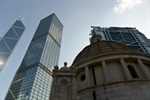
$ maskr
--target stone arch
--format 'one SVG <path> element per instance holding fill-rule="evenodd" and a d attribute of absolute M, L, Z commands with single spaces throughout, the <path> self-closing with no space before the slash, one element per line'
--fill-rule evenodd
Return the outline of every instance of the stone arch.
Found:
<path fill-rule="evenodd" d="M 133 77 L 131 78 L 139 78 L 139 77 L 135 69 L 132 65 L 128 65 L 127 67 L 129 71 L 131 76 Z"/>

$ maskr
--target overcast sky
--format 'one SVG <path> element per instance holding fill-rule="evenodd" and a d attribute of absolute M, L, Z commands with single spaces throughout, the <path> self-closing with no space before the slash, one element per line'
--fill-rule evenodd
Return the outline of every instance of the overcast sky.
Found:
<path fill-rule="evenodd" d="M 17 45 L 9 59 L 3 70 L 0 74 L 0 85 L 1 85 L 0 89 L 1 91 L 0 100 L 4 97 L 11 82 L 21 62 L 34 34 L 41 19 L 42 19 L 53 13 L 55 13 L 60 20 L 64 26 L 63 33 L 61 48 L 59 64 L 59 68 L 63 66 L 63 62 L 68 62 L 68 66 L 70 66 L 76 56 L 83 48 L 89 44 L 89 34 L 91 30 L 91 26 L 110 27 L 110 26 L 127 27 L 135 27 L 149 38 L 150 38 L 150 0 L 53 0 L 0 0 L 0 36 L 3 36 L 19 16 L 24 24 L 26 29 Z"/>

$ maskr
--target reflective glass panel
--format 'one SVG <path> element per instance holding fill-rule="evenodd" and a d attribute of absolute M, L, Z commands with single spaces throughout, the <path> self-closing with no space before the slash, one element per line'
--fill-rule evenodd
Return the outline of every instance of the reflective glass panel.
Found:
<path fill-rule="evenodd" d="M 12 28 L 12 26 L 8 31 L 4 37 L 17 38 L 18 39 L 17 35 L 16 34 Z"/>
<path fill-rule="evenodd" d="M 41 61 L 40 60 L 42 54 L 46 39 L 47 35 L 45 35 L 41 37 L 36 39 L 33 41 L 31 43 L 27 52 L 25 56 L 25 61 L 27 65 L 27 66 Z"/>
<path fill-rule="evenodd" d="M 21 28 L 13 27 L 19 37 L 21 36 L 24 30 L 24 29 Z"/>
<path fill-rule="evenodd" d="M 45 19 L 41 20 L 41 21 L 38 27 L 34 36 L 34 38 L 35 38 L 39 36 L 49 32 L 50 27 L 53 16 L 49 16 L 51 17 L 46 17 Z"/>
<path fill-rule="evenodd" d="M 0 60 L 4 62 L 6 62 L 8 57 L 9 57 L 9 54 L 4 54 L 0 53 Z"/>
<path fill-rule="evenodd" d="M 0 42 L 0 52 L 10 52 L 10 51 L 4 42 L 3 38 Z"/>
<path fill-rule="evenodd" d="M 18 20 L 13 24 L 13 26 L 17 26 L 20 27 L 25 28 L 22 22 Z"/>
<path fill-rule="evenodd" d="M 18 40 L 5 38 L 6 39 L 4 39 L 7 44 L 12 51 L 15 46 Z"/>
<path fill-rule="evenodd" d="M 136 41 L 132 35 L 132 34 L 127 32 L 123 32 L 121 33 L 124 38 L 126 43 L 134 43 Z"/>
<path fill-rule="evenodd" d="M 111 32 L 111 34 L 110 34 L 113 40 L 115 40 L 119 42 L 124 43 L 124 41 L 120 33 L 121 32 Z"/>

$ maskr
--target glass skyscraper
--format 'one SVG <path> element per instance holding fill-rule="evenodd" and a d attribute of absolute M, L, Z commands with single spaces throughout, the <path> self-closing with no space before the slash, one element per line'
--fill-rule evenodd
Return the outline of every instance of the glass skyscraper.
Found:
<path fill-rule="evenodd" d="M 0 71 L 2 70 L 7 61 L 9 57 L 16 45 L 19 40 L 25 29 L 25 27 L 20 19 L 17 19 L 13 25 L 11 27 L 6 33 L 3 37 L 0 37 Z"/>
<path fill-rule="evenodd" d="M 55 14 L 54 13 L 49 16 L 41 20 L 39 25 L 31 42 L 23 60 L 11 84 L 10 88 L 6 97 L 6 100 L 49 100 L 51 88 L 52 78 L 52 72 L 53 66 L 57 65 L 58 63 L 60 48 L 63 26 Z"/>
<path fill-rule="evenodd" d="M 144 52 L 145 53 L 149 53 L 150 55 L 150 43 L 148 39 L 147 39 L 145 35 L 140 32 L 135 28 L 127 27 L 114 27 L 104 28 L 92 26 L 93 30 L 91 30 L 91 33 L 94 34 L 100 34 L 102 36 L 102 40 L 107 40 L 116 41 L 124 44 L 128 46 L 132 49 Z"/>

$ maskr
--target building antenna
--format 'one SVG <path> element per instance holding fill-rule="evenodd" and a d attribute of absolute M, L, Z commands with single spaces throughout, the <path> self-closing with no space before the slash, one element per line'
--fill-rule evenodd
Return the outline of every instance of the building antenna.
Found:
<path fill-rule="evenodd" d="M 23 12 L 22 12 L 19 17 L 20 19 L 23 14 Z"/>
<path fill-rule="evenodd" d="M 27 13 L 23 16 L 22 20 L 24 20 L 24 19 L 28 14 L 28 12 L 25 12 Z"/>
<path fill-rule="evenodd" d="M 21 20 L 21 16 L 24 14 L 22 13 L 18 16 L 18 20 Z"/>

